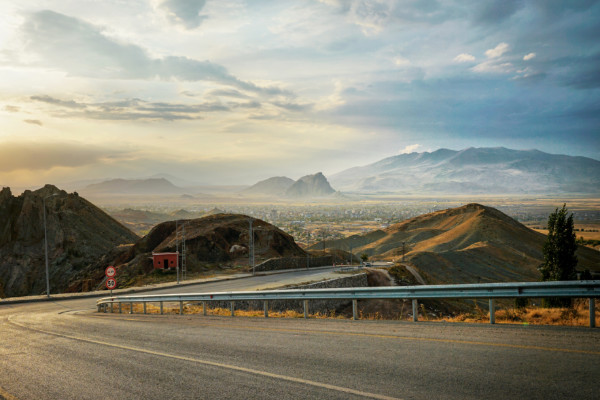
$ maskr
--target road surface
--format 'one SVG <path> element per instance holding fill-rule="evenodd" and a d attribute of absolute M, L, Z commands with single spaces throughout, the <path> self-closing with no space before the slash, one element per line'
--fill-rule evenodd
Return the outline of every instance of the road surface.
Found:
<path fill-rule="evenodd" d="M 483 399 L 600 399 L 600 329 L 409 322 L 256 318 L 203 316 L 100 314 L 95 312 L 94 298 L 0 306 L 0 399 L 242 399 Z M 177 288 L 186 292 L 251 290 L 269 283 L 273 276 Z"/>

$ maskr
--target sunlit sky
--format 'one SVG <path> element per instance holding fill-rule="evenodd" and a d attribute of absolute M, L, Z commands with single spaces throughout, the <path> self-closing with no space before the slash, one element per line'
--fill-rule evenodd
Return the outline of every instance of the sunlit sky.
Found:
<path fill-rule="evenodd" d="M 284 175 L 295 178 L 320 171 L 329 174 L 404 152 L 498 146 L 600 158 L 600 5 L 598 1 L 520 0 L 446 0 L 400 1 L 356 0 L 284 1 L 138 0 L 10 0 L 0 2 L 0 185 L 21 187 L 102 178 L 137 178 L 165 172 L 193 182 L 209 184 L 250 184 L 267 177 Z"/>

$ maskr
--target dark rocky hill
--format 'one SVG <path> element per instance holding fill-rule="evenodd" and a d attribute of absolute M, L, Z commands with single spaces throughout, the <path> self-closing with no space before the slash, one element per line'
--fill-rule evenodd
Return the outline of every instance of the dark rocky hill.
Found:
<path fill-rule="evenodd" d="M 98 259 L 120 245 L 134 242 L 138 239 L 136 235 L 97 207 L 75 193 L 69 194 L 51 185 L 47 185 L 37 191 L 26 191 L 18 197 L 13 196 L 9 188 L 3 188 L 0 192 L 0 297 L 6 297 L 41 294 L 46 292 L 45 273 L 43 204 L 46 198 L 46 211 L 50 280 L 51 293 L 64 292 L 77 281 L 79 286 L 91 289 L 94 283 L 89 280 L 90 272 Z"/>
<path fill-rule="evenodd" d="M 285 196 L 289 198 L 303 198 L 324 197 L 335 193 L 335 191 L 331 186 L 324 175 L 320 172 L 313 175 L 308 175 L 303 177 L 298 180 L 285 191 Z"/>
<path fill-rule="evenodd" d="M 181 244 L 184 225 L 185 233 L 187 268 L 189 272 L 197 272 L 215 268 L 225 268 L 248 265 L 249 225 L 250 217 L 238 214 L 215 214 L 200 218 L 178 221 L 179 237 L 179 246 L 176 242 L 176 221 L 169 221 L 158 224 L 145 236 L 130 248 L 122 248 L 104 258 L 98 265 L 98 270 L 104 271 L 105 266 L 114 265 L 118 268 L 119 281 L 125 283 L 133 280 L 136 276 L 152 272 L 152 252 L 175 252 Z M 290 235 L 263 220 L 252 218 L 253 228 L 255 263 L 257 264 L 270 258 L 283 257 L 306 256 L 305 251 L 298 246 Z"/>

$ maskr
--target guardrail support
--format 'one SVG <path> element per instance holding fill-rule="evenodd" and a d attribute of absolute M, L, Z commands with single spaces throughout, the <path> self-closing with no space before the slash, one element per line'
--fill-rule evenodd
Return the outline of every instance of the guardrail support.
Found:
<path fill-rule="evenodd" d="M 122 312 L 122 304 L 123 303 L 119 302 L 119 308 L 118 306 L 119 310 L 119 314 L 123 313 Z"/>
<path fill-rule="evenodd" d="M 129 303 L 130 307 L 129 314 L 133 314 L 134 312 L 133 307 L 133 303 L 131 302 Z"/>
<path fill-rule="evenodd" d="M 418 320 L 418 303 L 417 299 L 412 299 L 412 306 L 413 322 L 417 322 Z"/>
<path fill-rule="evenodd" d="M 268 305 L 268 301 L 265 300 L 264 303 L 264 317 L 267 318 L 268 318 L 268 313 L 269 309 Z"/>
<path fill-rule="evenodd" d="M 490 320 L 490 324 L 495 324 L 495 310 L 494 299 L 489 299 L 489 310 Z"/>
<path fill-rule="evenodd" d="M 590 327 L 593 328 L 595 327 L 595 298 L 589 298 L 589 313 L 590 323 Z"/>
<path fill-rule="evenodd" d="M 203 303 L 203 315 L 206 316 L 207 316 L 207 306 L 206 301 L 201 302 Z"/>
<path fill-rule="evenodd" d="M 357 299 L 353 299 L 352 302 L 353 316 L 353 320 L 357 320 L 358 319 L 357 310 Z"/>
<path fill-rule="evenodd" d="M 303 302 L 304 314 L 304 318 L 307 319 L 308 317 L 308 300 L 304 300 Z"/>
<path fill-rule="evenodd" d="M 143 313 L 146 314 L 147 314 L 147 303 L 145 302 L 143 302 Z"/>
<path fill-rule="evenodd" d="M 160 314 L 162 315 L 164 314 L 163 309 L 163 303 L 161 300 L 160 305 Z"/>
<path fill-rule="evenodd" d="M 234 317 L 235 315 L 235 305 L 234 301 L 232 301 L 230 302 L 231 316 Z"/>
<path fill-rule="evenodd" d="M 183 301 L 180 301 L 179 304 L 179 315 L 183 315 Z"/>
<path fill-rule="evenodd" d="M 111 302 L 110 306 L 111 306 L 110 310 L 112 310 L 109 312 L 114 313 L 114 303 Z"/>

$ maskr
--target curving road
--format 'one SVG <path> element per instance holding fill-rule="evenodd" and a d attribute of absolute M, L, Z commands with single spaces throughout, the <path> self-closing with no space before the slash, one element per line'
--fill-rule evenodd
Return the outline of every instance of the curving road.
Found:
<path fill-rule="evenodd" d="M 318 320 L 201 316 L 96 314 L 94 298 L 0 306 L 0 399 L 231 399 L 352 399 L 356 398 L 397 399 L 525 399 L 600 398 L 600 329 L 517 326 L 334 320 Z M 277 281 L 306 279 L 286 274 L 176 288 L 188 292 L 235 290 L 250 290 Z"/>

